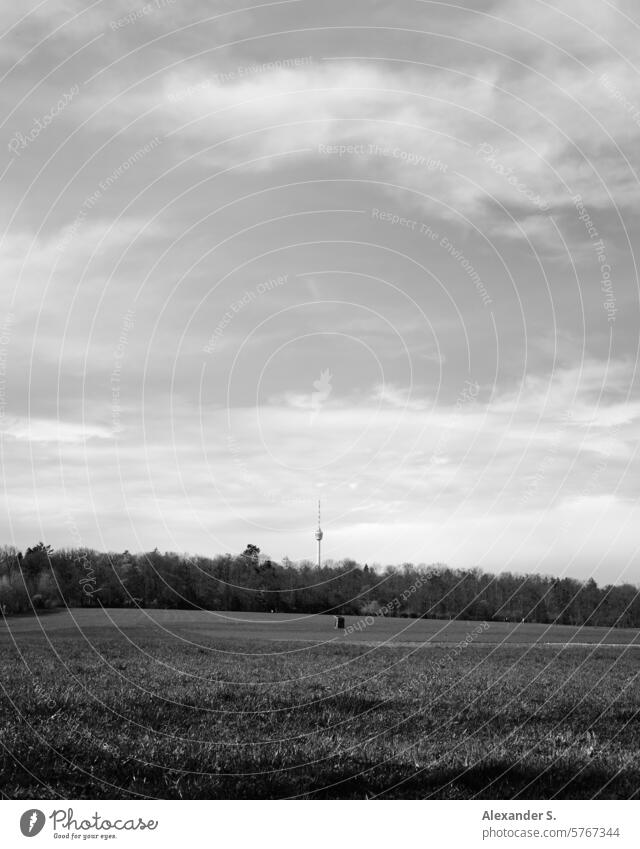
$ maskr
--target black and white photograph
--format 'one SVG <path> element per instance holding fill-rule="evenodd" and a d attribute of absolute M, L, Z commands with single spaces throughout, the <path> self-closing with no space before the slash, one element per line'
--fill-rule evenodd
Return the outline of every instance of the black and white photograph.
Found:
<path fill-rule="evenodd" d="M 640 282 L 636 252 L 640 230 L 640 4 L 631 0 L 280 0 L 244 4 L 236 0 L 4 0 L 0 5 L 0 812 L 4 846 L 116 837 L 124 845 L 161 845 L 161 819 L 190 802 L 215 820 L 216 803 L 244 801 L 233 816 L 250 824 L 263 801 L 315 803 L 325 827 L 300 819 L 298 839 L 353 840 L 332 821 L 331 801 L 347 802 L 345 820 L 397 817 L 385 842 L 427 839 L 381 802 L 420 801 L 419 818 L 448 801 L 452 845 L 639 845 L 621 819 L 640 796 Z M 212 827 L 191 814 L 193 845 L 214 846 Z M 265 824 L 261 845 L 288 846 Z M 133 819 L 112 818 L 121 802 Z"/>

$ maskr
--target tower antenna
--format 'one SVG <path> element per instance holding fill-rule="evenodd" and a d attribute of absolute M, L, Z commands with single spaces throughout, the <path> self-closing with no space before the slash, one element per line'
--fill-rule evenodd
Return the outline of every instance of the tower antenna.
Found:
<path fill-rule="evenodd" d="M 321 503 L 322 502 L 318 501 L 318 527 L 315 536 L 318 546 L 318 568 L 320 569 L 322 564 L 321 555 L 321 544 L 323 537 L 323 532 L 321 528 Z"/>

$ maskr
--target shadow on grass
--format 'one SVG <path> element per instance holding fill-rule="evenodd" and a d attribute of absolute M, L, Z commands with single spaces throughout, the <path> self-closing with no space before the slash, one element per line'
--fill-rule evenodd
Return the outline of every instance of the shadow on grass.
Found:
<path fill-rule="evenodd" d="M 614 766 L 600 767 L 592 764 L 582 769 L 582 764 L 535 768 L 512 765 L 506 760 L 469 768 L 439 768 L 419 770 L 411 766 L 393 763 L 378 766 L 351 761 L 338 765 L 320 764 L 256 775 L 256 764 L 249 761 L 233 763 L 237 775 L 188 773 L 180 775 L 157 766 L 130 761 L 123 764 L 105 756 L 101 763 L 89 768 L 93 775 L 82 774 L 59 763 L 46 774 L 41 765 L 24 763 L 3 780 L 8 798 L 113 798 L 122 799 L 140 797 L 170 799 L 280 799 L 293 797 L 312 799 L 364 799 L 376 797 L 391 799 L 513 799 L 550 799 L 629 798 L 637 789 L 637 777 L 630 768 L 619 771 Z M 41 783 L 34 785 L 32 776 L 23 771 L 37 768 Z"/>

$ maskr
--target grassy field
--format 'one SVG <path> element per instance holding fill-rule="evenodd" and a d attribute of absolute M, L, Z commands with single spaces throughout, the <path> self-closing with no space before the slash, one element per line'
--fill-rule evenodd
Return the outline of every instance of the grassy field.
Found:
<path fill-rule="evenodd" d="M 373 798 L 629 798 L 640 791 L 639 668 L 638 632 L 525 624 L 445 622 L 401 619 L 346 620 L 361 627 L 346 634 L 334 631 L 332 617 L 133 610 L 78 610 L 10 619 L 0 630 L 0 738 L 3 744 L 0 785 L 7 798 Z"/>

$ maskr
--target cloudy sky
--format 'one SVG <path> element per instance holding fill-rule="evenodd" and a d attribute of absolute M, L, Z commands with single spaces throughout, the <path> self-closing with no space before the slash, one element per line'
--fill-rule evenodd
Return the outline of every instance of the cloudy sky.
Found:
<path fill-rule="evenodd" d="M 29 0 L 0 10 L 0 217 L 0 416 L 3 477 L 2 541 L 23 547 L 43 538 L 53 545 L 139 550 L 153 547 L 210 554 L 256 544 L 274 557 L 313 558 L 316 500 L 322 497 L 326 557 L 384 563 L 411 561 L 637 581 L 640 400 L 638 389 L 638 180 L 640 128 L 640 10 L 632 0 L 475 0 L 466 5 L 424 0 L 283 0 L 253 5 L 219 1 Z"/>

